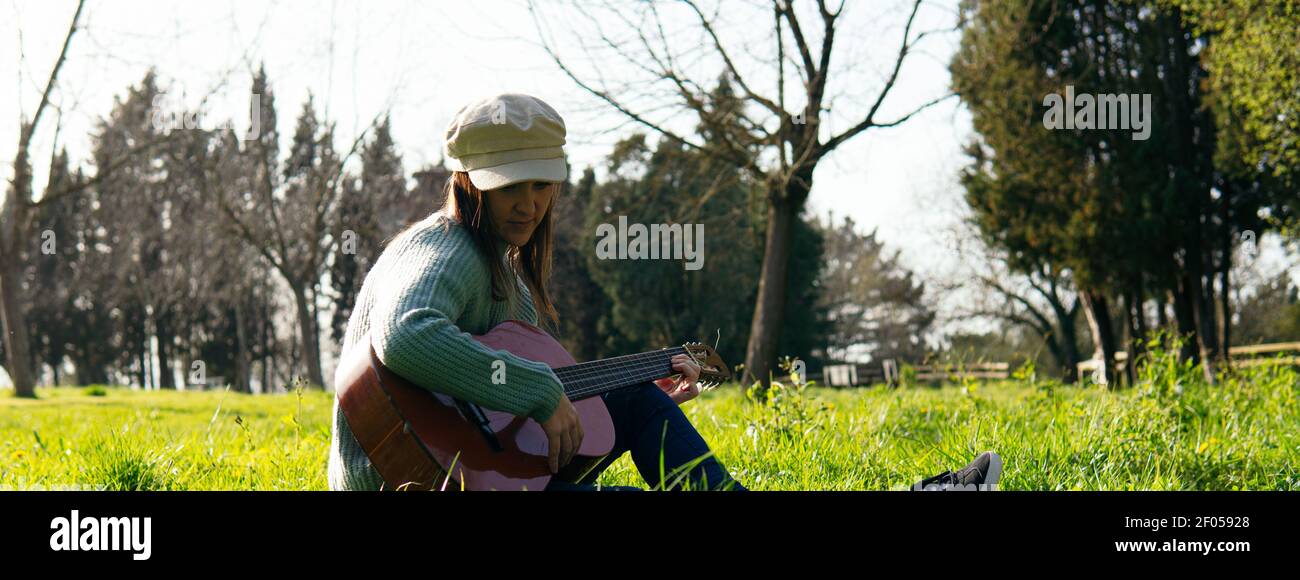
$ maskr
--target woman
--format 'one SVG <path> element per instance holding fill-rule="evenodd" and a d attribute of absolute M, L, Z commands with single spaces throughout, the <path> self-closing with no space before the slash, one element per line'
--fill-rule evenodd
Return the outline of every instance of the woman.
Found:
<path fill-rule="evenodd" d="M 459 111 L 447 129 L 445 153 L 452 171 L 445 208 L 394 237 L 367 276 L 350 318 L 344 342 L 344 358 L 363 336 L 368 336 L 382 364 L 414 383 L 485 407 L 535 419 L 549 438 L 549 467 L 554 474 L 574 456 L 584 436 L 578 415 L 550 367 L 480 345 L 468 334 L 483 334 L 504 320 L 555 321 L 556 313 L 546 286 L 551 261 L 552 207 L 566 174 L 564 122 L 551 106 L 528 95 L 504 94 L 470 104 Z M 578 485 L 555 482 L 547 489 L 589 489 L 601 470 L 628 451 L 649 486 L 745 490 L 711 454 L 707 445 L 678 407 L 698 395 L 699 366 L 683 354 L 671 361 L 680 378 L 623 389 L 602 395 L 615 425 L 615 451 Z M 329 469 L 329 488 L 375 490 L 385 485 L 354 438 L 336 400 Z M 506 384 L 496 384 L 491 373 L 497 360 L 505 362 Z M 686 478 L 664 478 L 680 469 Z M 666 479 L 683 485 L 664 485 Z"/>

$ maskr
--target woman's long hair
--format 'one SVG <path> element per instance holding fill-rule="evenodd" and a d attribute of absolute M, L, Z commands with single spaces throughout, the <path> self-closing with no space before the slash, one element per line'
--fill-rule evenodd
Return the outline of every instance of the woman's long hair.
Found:
<path fill-rule="evenodd" d="M 492 299 L 499 301 L 515 298 L 516 289 L 513 273 L 519 273 L 529 289 L 540 322 L 548 321 L 554 324 L 558 317 L 547 288 L 552 265 L 553 217 L 554 198 L 527 244 L 521 247 L 511 246 L 506 249 L 506 261 L 515 272 L 507 271 L 506 264 L 496 258 L 499 254 L 499 244 L 505 243 L 494 234 L 491 213 L 486 206 L 485 193 L 473 185 L 467 173 L 456 171 L 448 178 L 446 201 L 440 213 L 455 220 L 469 231 L 476 245 L 490 262 Z"/>

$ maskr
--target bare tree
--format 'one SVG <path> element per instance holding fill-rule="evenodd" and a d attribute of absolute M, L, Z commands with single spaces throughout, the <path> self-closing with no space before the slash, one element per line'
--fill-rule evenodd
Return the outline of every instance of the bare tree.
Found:
<path fill-rule="evenodd" d="M 529 2 L 545 50 L 564 73 L 579 86 L 634 122 L 648 127 L 664 137 L 734 164 L 762 184 L 766 192 L 767 215 L 764 258 L 746 355 L 745 381 L 769 381 L 782 328 L 793 224 L 804 208 L 818 163 L 844 143 L 870 129 L 897 126 L 923 110 L 952 96 L 947 94 L 926 102 L 893 119 L 881 119 L 877 114 L 898 80 L 904 63 L 922 39 L 936 30 L 914 33 L 913 26 L 923 0 L 912 1 L 897 53 L 882 85 L 864 111 L 848 128 L 833 134 L 822 120 L 832 99 L 828 90 L 837 31 L 844 5 L 832 9 L 824 0 L 797 10 L 792 0 L 772 0 L 768 33 L 761 42 L 767 45 L 765 69 L 775 68 L 775 95 L 761 91 L 754 81 L 764 74 L 744 69 L 737 56 L 754 52 L 753 43 L 725 43 L 720 25 L 719 8 L 707 11 L 695 0 L 668 3 L 651 0 L 629 8 L 626 4 L 602 5 L 610 17 L 601 19 L 594 47 L 575 34 L 588 56 L 592 49 L 607 51 L 628 65 L 622 68 L 638 78 L 612 85 L 603 72 L 611 69 L 606 59 L 588 79 L 578 74 L 571 59 L 562 58 L 538 4 Z M 710 63 L 735 87 L 744 104 L 740 109 L 713 106 L 707 84 L 691 77 L 690 69 L 699 70 L 701 61 Z M 679 30 L 666 27 L 661 8 L 670 4 L 683 9 L 699 39 L 685 39 Z M 698 138 L 678 131 L 669 124 L 673 113 L 690 113 L 699 118 L 701 134 Z M 803 18 L 815 9 L 819 30 L 806 30 Z M 613 34 L 606 22 L 622 23 L 626 34 Z M 593 20 L 594 7 L 584 4 L 578 12 Z"/>
<path fill-rule="evenodd" d="M 978 283 L 985 289 L 992 292 L 1000 303 L 997 307 L 977 309 L 968 314 L 987 316 L 1030 329 L 1043 339 L 1059 366 L 1059 376 L 1067 383 L 1073 382 L 1077 365 L 1082 360 L 1078 346 L 1077 320 L 1082 304 L 1082 295 L 1072 291 L 1068 273 L 1054 270 L 1047 265 L 1025 277 L 1018 284 L 1012 280 L 1016 277 L 1004 269 L 1003 276 L 983 275 L 977 277 Z"/>
<path fill-rule="evenodd" d="M 234 172 L 209 167 L 199 185 L 215 203 L 227 231 L 255 250 L 285 280 L 293 299 L 308 382 L 323 388 L 325 384 L 321 363 L 317 297 L 322 294 L 321 282 L 329 266 L 330 251 L 337 246 L 336 232 L 346 184 L 351 178 L 345 171 L 346 162 L 359 152 L 365 138 L 386 115 L 379 114 L 359 132 L 346 153 L 340 156 L 334 147 L 334 124 L 322 124 L 310 100 L 304 104 L 287 161 L 280 162 L 274 98 L 264 71 L 257 73 L 251 93 L 259 98 L 262 132 L 239 150 L 230 146 L 223 149 L 237 152 L 236 156 L 213 160 L 220 164 L 238 164 Z M 215 178 L 221 175 L 234 175 L 234 179 L 223 181 Z"/>
<path fill-rule="evenodd" d="M 39 203 L 32 200 L 32 170 L 30 160 L 30 150 L 32 139 L 47 108 L 74 35 L 77 31 L 85 2 L 81 0 L 78 4 L 57 59 L 52 69 L 32 119 L 21 121 L 18 147 L 13 166 L 13 179 L 0 214 L 0 313 L 0 321 L 3 325 L 7 369 L 15 388 L 16 395 L 22 397 L 34 397 L 34 377 L 31 366 L 30 344 L 25 317 L 22 281 L 32 220 L 40 203 L 48 202 L 58 196 L 45 195 Z"/>
<path fill-rule="evenodd" d="M 1044 263 L 1027 274 L 1016 273 L 1009 265 L 1009 256 L 983 239 L 973 221 L 967 219 L 953 227 L 950 232 L 955 252 L 963 266 L 962 271 L 954 273 L 961 281 L 942 285 L 945 293 L 963 289 L 974 294 L 967 304 L 954 309 L 948 317 L 952 321 L 974 318 L 994 320 L 1006 325 L 1028 329 L 1040 337 L 1058 364 L 1058 375 L 1066 384 L 1075 381 L 1077 364 L 1082 361 L 1079 345 L 1079 315 L 1084 305 L 1082 296 L 1076 289 L 1070 272 Z"/>
<path fill-rule="evenodd" d="M 56 187 L 48 187 L 39 199 L 33 199 L 33 175 L 30 161 L 32 142 L 48 109 L 57 108 L 53 101 L 63 66 L 66 62 L 73 37 L 82 27 L 84 3 L 78 3 L 58 56 L 42 91 L 40 100 L 30 120 L 22 119 L 12 181 L 6 192 L 5 202 L 0 212 L 0 322 L 3 326 L 6 358 L 5 365 L 14 384 L 16 396 L 34 397 L 35 375 L 31 366 L 30 338 L 26 323 L 23 275 L 31 266 L 28 249 L 32 241 L 32 227 L 43 208 L 72 196 L 79 196 L 100 187 L 117 175 L 168 144 L 174 137 L 170 134 L 147 134 L 119 148 L 113 156 L 95 159 L 95 174 L 88 178 L 67 181 Z M 213 88 L 213 93 L 226 81 L 222 77 Z"/>

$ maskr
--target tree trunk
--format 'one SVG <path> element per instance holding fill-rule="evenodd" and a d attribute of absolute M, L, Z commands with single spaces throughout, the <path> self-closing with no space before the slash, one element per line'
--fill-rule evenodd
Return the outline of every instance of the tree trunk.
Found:
<path fill-rule="evenodd" d="M 1060 332 L 1057 341 L 1061 357 L 1057 359 L 1063 366 L 1062 380 L 1066 384 L 1073 384 L 1077 377 L 1077 365 L 1082 362 L 1077 343 L 1077 326 L 1076 322 L 1077 310 L 1068 310 L 1060 301 L 1053 297 L 1049 297 L 1049 301 L 1057 319 L 1057 326 Z"/>
<path fill-rule="evenodd" d="M 1211 255 L 1207 250 L 1214 245 L 1203 224 L 1209 220 L 1213 211 L 1209 179 L 1213 146 L 1197 148 L 1197 132 L 1210 130 L 1209 139 L 1213 138 L 1212 128 L 1196 124 L 1196 112 L 1201 106 L 1200 100 L 1191 98 L 1186 87 L 1197 80 L 1189 62 L 1189 42 L 1180 13 L 1174 10 L 1157 16 L 1157 25 L 1171 42 L 1170 50 L 1166 53 L 1171 59 L 1168 73 L 1163 79 L 1171 99 L 1168 106 L 1172 139 L 1170 144 L 1176 152 L 1177 165 L 1173 173 L 1173 182 L 1184 202 L 1183 228 L 1184 274 L 1200 361 L 1207 382 L 1214 384 L 1217 346 L 1214 318 L 1213 283 Z"/>
<path fill-rule="evenodd" d="M 1133 306 L 1136 323 L 1137 339 L 1140 342 L 1138 346 L 1140 351 L 1146 351 L 1146 342 L 1149 338 L 1151 332 L 1145 312 L 1146 296 L 1145 285 L 1140 283 L 1134 298 Z"/>
<path fill-rule="evenodd" d="M 76 31 L 85 2 L 81 0 L 78 4 L 61 49 L 31 120 L 22 119 L 19 125 L 19 139 L 13 167 L 13 175 L 0 216 L 0 326 L 5 336 L 6 369 L 14 385 L 16 397 L 35 398 L 30 342 L 23 306 L 22 285 L 25 255 L 23 244 L 27 243 L 27 235 L 32 187 L 32 172 L 29 148 L 68 52 L 68 48 Z"/>
<path fill-rule="evenodd" d="M 1214 312 L 1214 297 L 1212 277 L 1204 277 L 1203 264 L 1197 264 L 1195 277 L 1197 289 L 1193 296 L 1196 301 L 1194 312 L 1196 316 L 1196 334 L 1204 377 L 1208 384 L 1215 384 L 1215 370 L 1217 363 L 1217 336 Z"/>
<path fill-rule="evenodd" d="M 782 329 L 787 289 L 787 274 L 792 243 L 793 223 L 797 216 L 801 203 L 793 203 L 787 195 L 773 195 L 769 205 L 765 241 L 765 249 L 756 303 L 747 347 L 745 367 L 742 383 L 747 385 L 759 380 L 765 388 L 769 385 L 777 356 L 776 352 Z"/>
<path fill-rule="evenodd" d="M 1180 280 L 1180 287 L 1174 294 L 1174 306 L 1175 324 L 1179 335 L 1183 340 L 1180 351 L 1180 361 L 1191 361 L 1195 364 L 1199 364 L 1200 358 L 1197 347 L 1195 318 L 1193 311 L 1191 293 L 1187 280 L 1188 276 L 1184 273 Z"/>
<path fill-rule="evenodd" d="M 174 337 L 170 326 L 169 315 L 164 315 L 155 322 L 158 346 L 159 389 L 176 390 L 174 372 L 172 366 L 170 354 L 173 347 Z"/>
<path fill-rule="evenodd" d="M 14 386 L 16 397 L 35 398 L 34 379 L 30 362 L 31 354 L 27 325 L 24 315 L 21 282 L 23 278 L 20 254 L 17 237 L 3 236 L 10 239 L 0 239 L 0 321 L 3 325 L 6 361 L 5 367 Z M 13 215 L 3 217 L 5 229 L 14 228 Z M 10 199 L 8 205 L 12 205 L 16 200 Z"/>
<path fill-rule="evenodd" d="M 1102 378 L 1107 386 L 1113 388 L 1115 384 L 1115 352 L 1116 346 L 1106 298 L 1102 295 L 1093 291 L 1080 291 L 1080 295 L 1095 347 L 1094 358 L 1102 361 L 1103 369 Z"/>
<path fill-rule="evenodd" d="M 250 347 L 247 337 L 245 317 L 243 313 L 243 305 L 244 301 L 241 296 L 234 304 L 236 331 L 235 374 L 233 382 L 236 391 L 244 393 L 252 393 L 250 380 L 251 366 L 249 351 Z"/>
<path fill-rule="evenodd" d="M 1223 362 L 1228 360 L 1231 346 L 1231 314 L 1230 295 L 1231 283 L 1229 267 L 1228 263 L 1220 273 L 1220 292 L 1217 313 L 1219 336 L 1219 344 L 1220 358 Z"/>
<path fill-rule="evenodd" d="M 313 385 L 323 389 L 325 385 L 320 360 L 319 340 L 314 315 L 314 310 L 309 302 L 310 298 L 306 288 L 300 284 L 293 284 L 292 287 L 301 337 L 304 360 L 307 368 L 307 380 Z"/>
<path fill-rule="evenodd" d="M 137 362 L 139 366 L 138 379 L 140 386 L 142 390 L 149 390 L 149 370 L 146 361 L 150 354 L 149 341 L 149 335 L 144 327 L 144 323 L 140 323 L 140 334 L 141 338 L 136 353 Z"/>
<path fill-rule="evenodd" d="M 1217 309 L 1219 356 L 1221 361 L 1230 361 L 1229 352 L 1231 344 L 1231 307 L 1230 302 L 1231 280 L 1230 272 L 1233 264 L 1233 247 L 1234 237 L 1231 225 L 1231 217 L 1230 203 L 1233 191 L 1231 186 L 1224 186 L 1223 193 L 1221 215 L 1223 231 L 1221 252 L 1223 256 L 1219 271 L 1220 280 L 1219 297 Z"/>
<path fill-rule="evenodd" d="M 263 293 L 263 311 L 264 335 L 267 365 L 264 370 L 266 375 L 262 393 L 272 393 L 276 391 L 275 386 L 278 380 L 277 372 L 278 354 L 275 326 L 271 318 L 271 309 L 268 295 Z"/>
<path fill-rule="evenodd" d="M 1157 308 L 1156 310 L 1157 316 L 1157 326 L 1159 331 L 1168 331 L 1167 306 L 1167 298 L 1157 295 L 1155 300 Z"/>
<path fill-rule="evenodd" d="M 1133 291 L 1124 296 L 1123 301 L 1125 328 L 1124 326 L 1124 351 L 1126 355 L 1126 361 L 1124 377 L 1127 386 L 1135 386 L 1137 378 L 1136 367 L 1140 350 L 1140 344 L 1142 339 L 1140 301 L 1138 292 Z"/>
<path fill-rule="evenodd" d="M 1132 303 L 1130 307 L 1132 309 L 1135 323 L 1134 330 L 1137 336 L 1133 342 L 1129 362 L 1132 369 L 1130 377 L 1134 382 L 1132 384 L 1136 385 L 1137 375 L 1137 365 L 1140 358 L 1145 358 L 1149 350 L 1148 342 L 1151 334 L 1149 322 L 1146 315 L 1145 308 L 1147 301 L 1145 284 L 1139 282 L 1138 287 L 1132 297 Z"/>
<path fill-rule="evenodd" d="M 1063 336 L 1059 340 L 1063 355 L 1061 360 L 1063 367 L 1062 379 L 1065 384 L 1073 384 L 1077 378 L 1077 367 L 1081 360 L 1081 356 L 1073 334 L 1076 331 L 1070 330 L 1068 335 L 1066 331 L 1062 332 Z M 1070 321 L 1071 327 L 1075 324 Z"/>
<path fill-rule="evenodd" d="M 23 309 L 25 304 L 22 286 L 29 206 L 26 197 L 31 188 L 31 172 L 26 144 L 22 143 L 15 158 L 13 180 L 7 192 L 3 210 L 0 214 L 0 321 L 3 325 L 6 361 L 5 367 L 14 386 L 17 397 L 35 398 L 29 333 Z"/>
<path fill-rule="evenodd" d="M 274 339 L 272 335 L 270 319 L 269 302 L 262 300 L 261 328 L 260 337 L 262 349 L 262 383 L 259 391 L 264 394 L 272 392 L 271 387 L 273 383 L 274 349 Z"/>

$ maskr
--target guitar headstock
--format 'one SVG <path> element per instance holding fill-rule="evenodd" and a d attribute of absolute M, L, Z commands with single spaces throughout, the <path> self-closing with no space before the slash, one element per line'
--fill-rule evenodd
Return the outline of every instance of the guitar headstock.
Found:
<path fill-rule="evenodd" d="M 706 344 L 696 342 L 683 344 L 683 347 L 687 352 L 701 367 L 701 374 L 699 378 L 699 383 L 702 389 L 710 389 L 730 380 L 732 375 L 729 366 L 712 347 Z"/>

